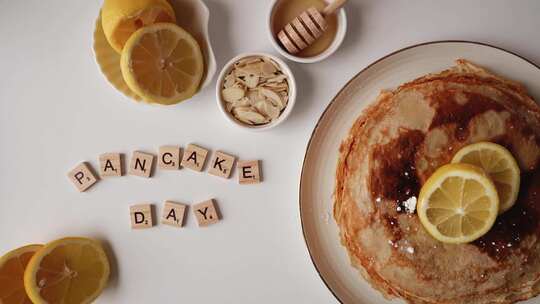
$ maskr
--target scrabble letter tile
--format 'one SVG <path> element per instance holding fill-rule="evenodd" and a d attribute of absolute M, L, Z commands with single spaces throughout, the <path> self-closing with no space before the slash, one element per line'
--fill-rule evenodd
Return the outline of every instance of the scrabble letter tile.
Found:
<path fill-rule="evenodd" d="M 153 226 L 153 219 L 152 208 L 151 204 L 141 204 L 139 205 L 135 205 L 130 207 L 131 225 L 132 229 L 140 229 L 149 228 Z"/>
<path fill-rule="evenodd" d="M 121 159 L 121 153 L 104 153 L 99 156 L 100 168 L 100 173 L 99 171 L 101 177 L 116 176 L 122 176 L 123 172 L 122 164 Z"/>
<path fill-rule="evenodd" d="M 179 227 L 183 226 L 184 217 L 185 215 L 186 205 L 170 201 L 165 201 L 162 217 L 162 223 L 167 225 Z"/>
<path fill-rule="evenodd" d="M 253 161 L 239 161 L 237 167 L 239 170 L 239 184 L 253 184 L 261 182 L 261 172 L 258 159 Z"/>
<path fill-rule="evenodd" d="M 132 155 L 129 168 L 129 174 L 149 178 L 152 172 L 152 167 L 154 159 L 154 155 L 138 151 L 134 151 Z"/>
<path fill-rule="evenodd" d="M 68 173 L 68 176 L 71 181 L 80 192 L 84 192 L 98 181 L 96 176 L 93 172 L 89 164 L 84 162 L 78 165 Z"/>
<path fill-rule="evenodd" d="M 214 154 L 212 159 L 210 163 L 210 168 L 208 173 L 213 175 L 225 178 L 229 178 L 232 171 L 233 165 L 234 165 L 235 157 L 224 153 L 217 150 Z"/>
<path fill-rule="evenodd" d="M 207 226 L 218 222 L 219 218 L 214 201 L 212 199 L 210 200 L 196 204 L 192 207 L 196 217 L 199 227 Z"/>
<path fill-rule="evenodd" d="M 158 164 L 158 168 L 166 170 L 178 170 L 180 165 L 180 148 L 177 146 L 161 146 L 159 149 Z"/>
<path fill-rule="evenodd" d="M 205 149 L 192 144 L 189 144 L 185 150 L 182 160 L 181 165 L 185 167 L 189 168 L 195 171 L 202 171 L 205 161 L 207 156 L 208 150 Z"/>

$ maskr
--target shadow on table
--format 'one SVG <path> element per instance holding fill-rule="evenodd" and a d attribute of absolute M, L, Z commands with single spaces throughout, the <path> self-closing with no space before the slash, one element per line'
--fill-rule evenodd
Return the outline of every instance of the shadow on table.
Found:
<path fill-rule="evenodd" d="M 210 12 L 209 33 L 210 39 L 216 58 L 217 72 L 219 72 L 226 61 L 233 56 L 233 50 L 231 47 L 232 36 L 230 32 L 230 17 L 227 12 L 227 3 L 222 1 L 210 0 L 204 1 L 208 7 Z"/>
<path fill-rule="evenodd" d="M 95 239 L 99 240 L 102 245 L 109 260 L 110 268 L 110 273 L 109 280 L 107 285 L 107 289 L 114 289 L 118 287 L 120 278 L 120 274 L 118 266 L 118 262 L 117 257 L 113 249 L 113 247 L 109 241 L 102 237 L 98 237 Z"/>

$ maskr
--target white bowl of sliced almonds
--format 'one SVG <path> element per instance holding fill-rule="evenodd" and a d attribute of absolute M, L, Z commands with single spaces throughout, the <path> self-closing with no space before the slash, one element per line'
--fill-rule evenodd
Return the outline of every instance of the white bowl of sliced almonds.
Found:
<path fill-rule="evenodd" d="M 229 61 L 220 72 L 216 87 L 217 104 L 227 119 L 235 125 L 245 129 L 260 131 L 275 127 L 286 119 L 292 110 L 296 97 L 296 85 L 294 77 L 288 66 L 280 59 L 268 54 L 260 53 L 250 53 L 237 56 Z"/>

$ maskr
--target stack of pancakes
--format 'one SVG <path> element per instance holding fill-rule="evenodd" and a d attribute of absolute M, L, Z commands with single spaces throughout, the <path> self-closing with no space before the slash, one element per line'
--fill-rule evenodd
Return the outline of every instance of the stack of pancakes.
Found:
<path fill-rule="evenodd" d="M 341 146 L 336 178 L 334 216 L 340 229 L 341 242 L 346 248 L 353 264 L 372 286 L 388 297 L 401 297 L 412 303 L 510 303 L 530 298 L 540 293 L 540 173 L 538 169 L 540 153 L 540 109 L 521 85 L 494 75 L 465 60 L 458 60 L 457 65 L 438 74 L 431 74 L 403 85 L 393 91 L 382 92 L 373 105 L 366 109 L 356 121 Z M 454 153 L 464 146 L 479 141 L 495 142 L 508 148 L 519 163 L 522 174 L 518 200 L 512 208 L 498 217 L 496 223 L 486 235 L 470 244 L 445 244 L 431 237 L 422 226 L 417 215 L 410 207 L 410 202 L 416 198 L 423 183 L 439 166 L 449 163 Z"/>

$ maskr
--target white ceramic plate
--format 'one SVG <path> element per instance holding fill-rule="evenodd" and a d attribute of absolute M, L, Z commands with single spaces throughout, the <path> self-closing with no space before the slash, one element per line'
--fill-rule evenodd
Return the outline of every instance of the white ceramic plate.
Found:
<path fill-rule="evenodd" d="M 388 301 L 370 286 L 351 265 L 345 249 L 341 246 L 338 235 L 338 228 L 332 216 L 332 198 L 339 145 L 364 107 L 375 99 L 381 89 L 392 89 L 401 84 L 426 74 L 441 71 L 454 65 L 454 60 L 460 58 L 467 59 L 488 69 L 495 73 L 526 85 L 529 92 L 535 100 L 540 100 L 540 67 L 513 53 L 491 46 L 478 43 L 459 41 L 440 41 L 413 46 L 393 53 L 373 63 L 358 74 L 343 88 L 329 105 L 321 117 L 311 137 L 305 156 L 300 185 L 300 210 L 305 240 L 313 262 L 324 282 L 341 303 L 403 303 L 399 300 Z M 528 300 L 528 303 L 540 303 L 540 298 Z"/>

